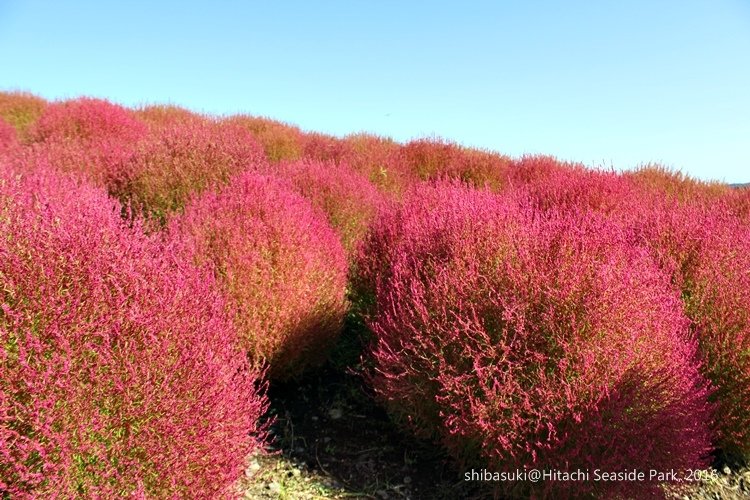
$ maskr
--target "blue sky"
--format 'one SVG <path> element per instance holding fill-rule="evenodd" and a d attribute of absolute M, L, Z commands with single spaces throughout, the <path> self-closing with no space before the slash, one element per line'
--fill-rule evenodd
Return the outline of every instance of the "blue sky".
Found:
<path fill-rule="evenodd" d="M 588 1 L 464 2 L 355 0 L 341 1 L 225 1 L 209 2 L 132 0 L 127 2 L 0 0 L 0 90 L 23 89 L 51 99 L 87 95 L 104 97 L 123 104 L 171 103 L 215 114 L 248 113 L 273 117 L 308 129 L 340 135 L 366 130 L 400 140 L 433 135 L 510 154 L 543 153 L 594 165 L 630 168 L 645 162 L 659 162 L 699 178 L 750 182 L 750 2 L 744 0 L 666 1 Z"/>

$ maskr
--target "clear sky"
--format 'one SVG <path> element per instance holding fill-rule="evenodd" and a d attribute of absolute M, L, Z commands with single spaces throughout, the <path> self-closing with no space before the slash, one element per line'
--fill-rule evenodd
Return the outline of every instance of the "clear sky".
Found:
<path fill-rule="evenodd" d="M 313 130 L 341 135 L 364 130 L 401 140 L 434 135 L 512 155 L 543 153 L 588 164 L 630 168 L 645 162 L 659 162 L 700 178 L 750 182 L 750 0 L 517 1 L 513 2 L 348 0 L 336 1 L 74 1 L 0 0 L 0 90 L 27 90 L 50 99 L 86 95 L 104 97 L 123 104 L 171 103 L 215 114 L 248 113 L 269 116 Z"/>

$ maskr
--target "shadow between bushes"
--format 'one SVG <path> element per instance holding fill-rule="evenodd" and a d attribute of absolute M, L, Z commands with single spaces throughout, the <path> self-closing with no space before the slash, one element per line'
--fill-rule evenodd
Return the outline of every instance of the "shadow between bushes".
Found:
<path fill-rule="evenodd" d="M 486 483 L 465 481 L 463 473 L 445 453 L 432 443 L 417 439 L 399 429 L 377 403 L 359 375 L 359 357 L 362 339 L 349 328 L 337 345 L 330 360 L 321 368 L 308 372 L 299 380 L 271 384 L 268 393 L 271 405 L 267 416 L 276 419 L 270 430 L 271 443 L 268 449 L 285 464 L 279 468 L 286 477 L 298 473 L 307 481 L 318 485 L 318 492 L 309 496 L 309 488 L 302 494 L 291 488 L 279 494 L 269 491 L 258 497 L 257 490 L 246 498 L 329 498 L 457 500 L 474 500 L 494 498 Z M 697 485 L 691 491 L 672 494 L 678 498 L 723 498 L 726 493 L 750 492 L 747 488 L 747 462 L 738 457 L 716 452 L 713 457 L 713 471 L 724 471 L 719 480 Z M 271 487 L 277 481 L 271 478 Z"/>
<path fill-rule="evenodd" d="M 271 383 L 268 392 L 270 403 L 268 417 L 276 419 L 270 430 L 271 450 L 298 467 L 312 482 L 323 483 L 325 492 L 311 498 L 356 498 L 380 500 L 400 499 L 421 500 L 481 500 L 495 497 L 485 484 L 478 482 L 467 482 L 453 459 L 433 443 L 416 438 L 396 425 L 378 403 L 363 379 L 362 352 L 371 339 L 358 308 L 354 307 L 346 317 L 344 328 L 323 367 L 306 372 L 299 380 Z M 298 498 L 293 494 L 285 494 L 278 498 Z"/>
<path fill-rule="evenodd" d="M 321 368 L 308 374 L 300 381 L 272 384 L 268 391 L 271 404 L 269 414 L 277 419 L 271 429 L 272 449 L 306 470 L 329 479 L 330 487 L 347 492 L 332 498 L 411 499 L 447 500 L 488 498 L 487 492 L 480 490 L 479 484 L 464 481 L 463 476 L 446 455 L 429 443 L 415 439 L 397 429 L 367 391 L 358 375 L 340 368 L 330 362 Z"/>

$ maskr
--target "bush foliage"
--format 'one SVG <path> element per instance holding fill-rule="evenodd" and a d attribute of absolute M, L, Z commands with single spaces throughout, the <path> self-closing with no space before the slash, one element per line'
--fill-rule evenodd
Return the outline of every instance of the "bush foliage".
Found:
<path fill-rule="evenodd" d="M 288 379 L 300 374 L 305 368 L 317 365 L 324 361 L 330 348 L 340 332 L 346 308 L 345 299 L 347 264 L 340 240 L 325 219 L 325 215 L 295 191 L 291 184 L 274 177 L 247 172 L 236 177 L 219 192 L 208 191 L 190 203 L 182 216 L 175 218 L 168 228 L 172 236 L 183 248 L 188 258 L 197 264 L 209 266 L 218 278 L 228 298 L 241 339 L 242 345 L 256 362 L 268 362 L 271 378 Z"/>
<path fill-rule="evenodd" d="M 247 129 L 263 147 L 269 161 L 273 162 L 297 160 L 301 158 L 303 145 L 303 134 L 299 128 L 266 118 L 243 115 L 230 117 L 227 122 Z"/>
<path fill-rule="evenodd" d="M 242 472 L 247 454 L 258 446 L 265 433 L 257 421 L 267 406 L 257 382 L 261 374 L 249 367 L 245 357 L 237 348 L 235 331 L 209 276 L 181 263 L 161 247 L 121 221 L 118 206 L 101 191 L 44 170 L 18 175 L 0 167 L 0 388 L 0 490 L 14 498 L 61 497 L 230 497 L 234 482 Z"/>
<path fill-rule="evenodd" d="M 147 128 L 144 123 L 137 119 L 130 110 L 105 100 L 89 98 L 80 98 L 72 100 L 52 103 L 48 105 L 30 130 L 32 141 L 39 142 L 58 140 L 77 140 L 91 142 L 116 139 L 122 141 L 130 142 L 140 140 L 147 132 Z"/>
<path fill-rule="evenodd" d="M 422 180 L 430 180 L 446 178 L 461 180 L 477 187 L 487 187 L 497 191 L 507 184 L 508 168 L 510 164 L 510 158 L 480 150 L 467 148 L 438 139 L 421 139 L 409 142 L 403 147 L 402 158 L 402 168 Z"/>
<path fill-rule="evenodd" d="M 330 223 L 340 236 L 347 253 L 351 253 L 364 235 L 376 214 L 383 197 L 367 179 L 351 169 L 348 165 L 311 160 L 283 163 L 279 170 L 284 177 L 288 178 L 299 192 L 325 213 Z"/>
<path fill-rule="evenodd" d="M 0 92 L 0 118 L 15 128 L 20 138 L 26 141 L 29 128 L 35 123 L 47 105 L 47 102 L 41 98 L 25 92 Z"/>
<path fill-rule="evenodd" d="M 718 428 L 717 445 L 727 452 L 750 456 L 750 415 L 747 411 L 750 406 L 750 255 L 747 251 L 750 240 L 750 231 L 729 210 L 697 205 L 685 206 L 667 202 L 633 214 L 631 225 L 636 240 L 645 242 L 676 289 L 680 292 L 693 332 L 699 343 L 704 372 L 716 387 L 712 398 L 718 405 Z"/>
<path fill-rule="evenodd" d="M 112 188 L 113 192 L 127 205 L 155 220 L 163 222 L 172 214 L 181 210 L 192 195 L 227 182 L 231 177 L 249 169 L 256 169 L 266 164 L 262 148 L 246 130 L 233 125 L 208 122 L 190 121 L 164 126 L 139 143 L 135 152 L 120 168 L 119 180 Z"/>
<path fill-rule="evenodd" d="M 0 119 L 0 153 L 4 152 L 17 145 L 18 142 L 17 133 L 14 127 L 4 121 L 5 120 Z"/>
<path fill-rule="evenodd" d="M 523 207 L 523 203 L 454 185 L 415 188 L 402 206 L 380 216 L 362 249 L 357 283 L 375 336 L 370 352 L 370 384 L 394 417 L 423 436 L 435 438 L 464 463 L 485 465 L 493 471 L 530 468 L 570 470 L 595 466 L 604 470 L 692 468 L 702 466 L 710 449 L 711 406 L 707 403 L 708 386 L 696 363 L 696 345 L 677 295 L 646 251 L 630 244 L 618 229 L 591 212 L 575 217 L 564 213 L 543 215 Z M 507 494 L 522 491 L 536 495 L 555 491 L 556 497 L 565 496 L 655 493 L 654 483 L 611 483 L 581 483 L 505 484 Z"/>

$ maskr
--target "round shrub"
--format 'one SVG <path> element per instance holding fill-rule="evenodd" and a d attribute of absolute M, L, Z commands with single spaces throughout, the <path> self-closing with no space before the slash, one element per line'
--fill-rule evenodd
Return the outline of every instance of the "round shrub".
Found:
<path fill-rule="evenodd" d="M 30 144 L 22 148 L 14 149 L 11 156 L 11 161 L 21 167 L 26 166 L 32 169 L 37 165 L 43 164 L 59 172 L 76 176 L 83 176 L 92 184 L 112 191 L 112 187 L 119 184 L 124 175 L 123 166 L 127 164 L 135 148 L 135 144 L 114 140 L 106 140 L 102 139 L 89 142 L 74 140 L 53 140 Z"/>
<path fill-rule="evenodd" d="M 36 142 L 55 140 L 78 140 L 86 142 L 92 142 L 98 140 L 117 140 L 127 142 L 137 141 L 147 133 L 147 126 L 135 117 L 131 111 L 123 107 L 102 99 L 86 98 L 77 99 L 49 104 L 30 131 L 32 139 Z"/>
<path fill-rule="evenodd" d="M 218 192 L 208 191 L 190 203 L 182 215 L 173 219 L 169 226 L 169 233 L 182 246 L 187 257 L 199 265 L 207 264 L 217 276 L 225 292 L 245 349 L 256 362 L 267 361 L 272 379 L 288 379 L 325 360 L 328 350 L 340 332 L 346 308 L 345 297 L 347 266 L 341 242 L 320 211 L 316 209 L 289 184 L 277 178 L 246 172 L 232 179 L 230 183 Z"/>
<path fill-rule="evenodd" d="M 321 161 L 339 162 L 344 159 L 347 153 L 347 146 L 342 139 L 330 135 L 314 132 L 311 132 L 302 134 L 302 139 L 303 157 L 309 158 Z"/>
<path fill-rule="evenodd" d="M 367 177 L 373 184 L 386 193 L 399 196 L 416 180 L 412 173 L 403 170 L 403 157 L 401 145 L 391 139 L 362 133 L 348 136 L 344 139 L 347 153 L 343 155 L 342 161 L 361 174 Z"/>
<path fill-rule="evenodd" d="M 244 128 L 250 132 L 263 147 L 269 161 L 273 162 L 298 160 L 302 155 L 302 133 L 298 127 L 290 125 L 267 118 L 244 115 L 239 115 L 228 118 L 227 122 Z"/>
<path fill-rule="evenodd" d="M 526 156 L 514 162 L 512 169 L 512 180 L 510 189 L 517 189 L 522 191 L 534 207 L 542 211 L 569 210 L 569 211 L 592 210 L 612 216 L 618 216 L 631 213 L 634 206 L 643 201 L 644 196 L 625 179 L 620 175 L 612 171 L 596 170 L 558 163 L 554 158 L 541 156 Z"/>
<path fill-rule="evenodd" d="M 437 139 L 420 139 L 409 142 L 403 148 L 402 155 L 404 164 L 403 168 L 424 181 L 443 178 L 459 179 L 478 187 L 488 187 L 494 190 L 499 190 L 507 183 L 508 169 L 510 162 L 509 158 L 493 153 L 464 147 Z"/>
<path fill-rule="evenodd" d="M 694 179 L 678 171 L 674 171 L 662 166 L 649 164 L 632 171 L 625 172 L 624 176 L 638 188 L 645 192 L 682 203 L 701 204 L 712 204 L 728 193 L 731 188 L 726 184 L 718 182 L 706 182 Z"/>
<path fill-rule="evenodd" d="M 28 130 L 39 117 L 47 105 L 47 102 L 41 98 L 25 92 L 0 92 L 0 118 L 15 128 L 20 138 L 25 141 L 28 137 Z"/>
<path fill-rule="evenodd" d="M 362 238 L 375 215 L 383 197 L 369 181 L 346 165 L 307 159 L 283 164 L 279 168 L 280 173 L 291 181 L 297 190 L 325 213 L 330 223 L 340 236 L 346 251 L 350 254 Z"/>
<path fill-rule="evenodd" d="M 546 155 L 526 155 L 513 161 L 509 172 L 511 181 L 514 186 L 533 185 L 538 185 L 555 179 L 556 177 L 568 175 L 573 171 L 580 172 L 586 171 L 583 167 L 579 165 L 565 163 L 558 160 L 555 157 Z"/>
<path fill-rule="evenodd" d="M 717 446 L 728 453 L 750 456 L 750 326 L 750 229 L 729 211 L 717 206 L 678 206 L 672 201 L 633 213 L 631 221 L 637 239 L 647 243 L 656 259 L 670 277 L 675 288 L 680 291 L 694 334 L 697 338 L 704 372 L 716 388 L 711 399 L 717 403 Z"/>
<path fill-rule="evenodd" d="M 750 186 L 745 185 L 734 189 L 725 196 L 725 202 L 729 207 L 730 210 L 745 224 L 750 223 Z"/>
<path fill-rule="evenodd" d="M 17 134 L 15 128 L 0 118 L 0 153 L 4 152 L 17 145 L 18 143 Z"/>
<path fill-rule="evenodd" d="M 594 208 L 632 229 L 635 244 L 646 244 L 656 261 L 671 279 L 672 284 L 681 294 L 686 312 L 691 321 L 691 330 L 698 339 L 703 372 L 716 387 L 711 398 L 718 406 L 716 445 L 731 454 L 747 455 L 750 451 L 750 421 L 746 410 L 750 405 L 750 361 L 748 354 L 750 331 L 750 298 L 745 290 L 749 288 L 750 263 L 747 248 L 747 227 L 742 224 L 743 212 L 735 191 L 725 191 L 722 187 L 697 182 L 665 169 L 649 168 L 638 172 L 637 176 L 644 176 L 636 184 L 630 174 L 624 177 L 609 173 L 570 169 L 551 170 L 544 175 L 528 180 L 524 186 L 535 207 L 547 210 Z M 638 185 L 649 178 L 653 184 Z"/>
<path fill-rule="evenodd" d="M 718 444 L 725 452 L 750 458 L 750 372 L 750 252 L 750 231 L 745 227 L 741 228 L 731 219 L 718 222 L 714 232 L 710 235 L 694 274 L 688 277 L 683 293 L 687 314 L 693 320 L 706 370 L 706 374 L 717 389 L 713 397 L 719 406 L 718 423 L 720 432 Z"/>
<path fill-rule="evenodd" d="M 153 128 L 196 122 L 203 122 L 209 119 L 199 114 L 175 105 L 149 105 L 134 110 L 133 114 L 138 118 Z"/>
<path fill-rule="evenodd" d="M 260 374 L 248 366 L 246 358 L 237 348 L 235 331 L 209 275 L 185 265 L 133 228 L 123 226 L 118 207 L 102 191 L 41 170 L 19 176 L 0 166 L 0 418 L 0 491 L 13 498 L 65 497 L 116 498 L 229 497 L 249 453 L 258 447 L 266 429 L 257 423 L 267 404 L 258 382 Z"/>
<path fill-rule="evenodd" d="M 88 98 L 77 99 L 49 104 L 29 132 L 33 143 L 23 155 L 32 159 L 26 161 L 32 164 L 44 162 L 58 170 L 66 173 L 83 174 L 94 184 L 108 188 L 120 181 L 123 174 L 122 165 L 127 162 L 135 149 L 136 143 L 147 135 L 147 127 L 127 109 L 104 100 Z"/>
<path fill-rule="evenodd" d="M 686 469 L 704 466 L 710 449 L 711 406 L 707 403 L 707 385 L 695 362 L 696 349 L 677 295 L 644 249 L 628 244 L 619 230 L 592 213 L 540 215 L 509 199 L 451 184 L 415 188 L 401 207 L 385 213 L 376 221 L 362 249 L 357 283 L 360 293 L 369 294 L 368 322 L 375 337 L 368 356 L 371 366 L 367 380 L 393 417 L 423 436 L 437 439 L 462 463 L 499 472 L 528 468 L 569 471 L 598 468 L 605 471 Z M 498 484 L 506 495 L 568 497 L 578 498 L 590 494 L 607 499 L 621 494 L 630 499 L 659 491 L 653 482 L 523 482 Z"/>
<path fill-rule="evenodd" d="M 403 156 L 402 146 L 392 140 L 365 134 L 355 134 L 342 139 L 318 133 L 307 133 L 302 135 L 303 157 L 320 161 L 346 164 L 367 178 L 384 192 L 394 195 L 401 195 L 409 185 L 420 179 L 406 168 Z"/>
<path fill-rule="evenodd" d="M 166 126 L 138 144 L 138 148 L 123 168 L 121 176 L 124 180 L 113 188 L 114 194 L 126 204 L 154 219 L 163 222 L 173 213 L 181 210 L 192 194 L 200 192 L 216 184 L 224 184 L 232 176 L 249 169 L 266 165 L 262 148 L 246 130 L 234 125 L 195 121 Z"/>

